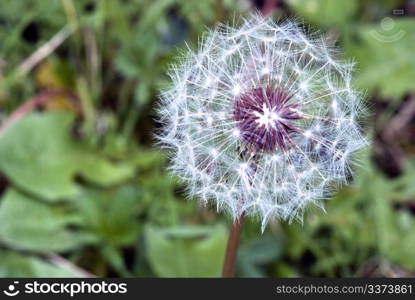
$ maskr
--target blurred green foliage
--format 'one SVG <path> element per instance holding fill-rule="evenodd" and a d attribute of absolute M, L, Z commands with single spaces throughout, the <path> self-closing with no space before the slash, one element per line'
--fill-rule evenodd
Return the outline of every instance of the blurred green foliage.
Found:
<path fill-rule="evenodd" d="M 147 255 L 150 263 L 158 275 L 166 277 L 215 277 L 219 275 L 221 271 L 226 248 L 227 234 L 225 227 L 218 224 L 210 227 L 194 226 L 189 225 L 185 226 L 162 229 L 150 226 L 146 229 L 147 245 Z"/>
<path fill-rule="evenodd" d="M 0 276 L 84 276 L 89 273 L 99 276 L 158 276 L 162 277 L 219 276 L 226 246 L 228 218 L 207 207 L 200 208 L 195 199 L 185 199 L 182 184 L 167 173 L 167 156 L 154 147 L 152 137 L 157 127 L 153 120 L 154 105 L 159 90 L 166 86 L 166 69 L 187 46 L 196 48 L 198 36 L 217 22 L 231 20 L 252 10 L 254 1 L 106 0 L 73 0 L 17 1 L 7 0 L 0 3 L 0 99 L 2 127 L 0 133 L 0 185 L 2 192 L 0 202 Z M 394 179 L 388 178 L 371 158 L 377 144 L 359 157 L 360 166 L 351 185 L 343 188 L 325 204 L 327 213 L 312 209 L 305 215 L 303 224 L 280 224 L 274 221 L 262 235 L 257 220 L 247 220 L 239 252 L 237 272 L 242 277 L 289 276 L 367 276 L 361 271 L 374 259 L 409 272 L 415 272 L 415 260 L 410 254 L 415 245 L 415 222 L 413 213 L 415 169 L 411 158 L 413 147 L 408 147 L 400 176 Z M 392 9 L 403 7 L 408 1 L 393 0 L 377 1 L 286 0 L 284 7 L 275 9 L 274 15 L 294 15 L 313 28 L 318 28 L 330 38 L 337 37 L 345 58 L 355 60 L 357 64 L 355 85 L 367 91 L 369 106 L 375 106 L 380 97 L 393 104 L 384 125 L 415 88 L 415 55 L 415 20 L 408 17 L 383 18 L 391 15 Z M 50 40 L 61 35 L 64 28 L 71 30 L 69 36 L 46 56 L 32 64 L 37 48 L 51 46 Z M 369 120 L 366 130 L 376 139 L 380 129 Z"/>

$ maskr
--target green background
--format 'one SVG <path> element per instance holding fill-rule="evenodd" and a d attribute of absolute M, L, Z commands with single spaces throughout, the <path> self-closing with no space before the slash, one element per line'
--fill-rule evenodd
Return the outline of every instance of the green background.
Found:
<path fill-rule="evenodd" d="M 296 17 L 306 25 L 337 41 L 343 57 L 357 63 L 354 85 L 365 92 L 370 114 L 364 125 L 365 131 L 372 141 L 371 146 L 360 155 L 355 178 L 326 202 L 326 212 L 311 208 L 305 214 L 303 224 L 272 221 L 262 235 L 258 220 L 249 219 L 244 229 L 237 264 L 237 277 L 258 277 L 328 276 L 332 277 L 415 276 L 415 168 L 413 158 L 415 150 L 415 5 L 413 1 L 387 0 L 289 0 L 285 1 L 177 0 L 61 0 L 24 1 L 2 0 L 0 4 L 0 241 L 0 276 L 65 277 L 69 276 L 158 277 L 219 276 L 226 246 L 230 218 L 209 207 L 200 207 L 195 199 L 185 199 L 183 184 L 167 174 L 167 155 L 154 146 L 155 108 L 159 91 L 168 85 L 166 70 L 187 46 L 196 49 L 198 36 L 218 22 L 232 21 L 274 2 L 278 4 L 271 12 L 273 18 Z"/>

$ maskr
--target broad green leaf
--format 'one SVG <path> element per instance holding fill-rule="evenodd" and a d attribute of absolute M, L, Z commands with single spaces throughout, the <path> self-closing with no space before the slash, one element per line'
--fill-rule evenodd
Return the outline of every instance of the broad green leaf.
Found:
<path fill-rule="evenodd" d="M 145 232 L 147 252 L 148 259 L 153 270 L 158 276 L 165 277 L 216 277 L 220 275 L 224 257 L 227 239 L 227 232 L 224 227 L 219 225 L 214 227 L 190 226 L 175 227 L 166 229 L 150 226 L 147 227 Z"/>
<path fill-rule="evenodd" d="M 19 254 L 15 252 L 8 250 L 0 249 L 0 278 L 9 277 L 33 277 L 37 278 L 42 277 L 51 277 L 55 278 L 64 277 L 82 277 L 82 275 L 75 273 L 71 270 L 63 269 L 44 261 L 37 257 L 33 256 Z"/>
<path fill-rule="evenodd" d="M 77 186 L 71 181 L 74 174 L 74 152 L 72 146 L 68 137 L 69 133 L 69 127 L 73 120 L 72 114 L 60 113 L 40 114 L 36 113 L 18 121 L 5 131 L 0 138 L 0 167 L 5 174 L 10 178 L 13 183 L 32 192 L 39 194 L 48 198 L 74 196 L 78 191 Z"/>
<path fill-rule="evenodd" d="M 80 224 L 84 232 L 95 238 L 95 243 L 105 244 L 114 247 L 121 247 L 134 244 L 139 235 L 139 225 L 137 218 L 142 209 L 142 202 L 140 198 L 140 190 L 133 186 L 127 185 L 113 190 L 84 190 L 81 197 L 75 202 L 80 212 Z"/>
<path fill-rule="evenodd" d="M 262 267 L 269 263 L 274 262 L 279 258 L 282 252 L 282 239 L 277 239 L 270 234 L 265 234 L 261 236 L 242 245 L 238 251 L 238 260 L 237 267 L 239 274 L 243 277 L 265 277 L 266 275 L 264 272 Z"/>
<path fill-rule="evenodd" d="M 158 168 L 166 162 L 166 157 L 160 151 L 156 150 L 150 150 L 140 149 L 136 156 L 132 158 L 133 163 L 138 167 L 141 169 L 150 170 L 154 170 L 156 166 Z"/>
<path fill-rule="evenodd" d="M 115 164 L 101 157 L 93 155 L 92 153 L 81 153 L 79 159 L 78 163 L 79 163 L 77 172 L 84 178 L 89 181 L 99 185 L 105 186 L 120 182 L 126 179 L 130 178 L 134 175 L 134 171 L 133 166 L 129 165 L 125 163 L 119 163 Z"/>
<path fill-rule="evenodd" d="M 100 252 L 102 256 L 106 258 L 106 259 L 113 269 L 117 271 L 123 277 L 129 277 L 131 276 L 126 266 L 124 259 L 122 250 L 120 249 L 115 248 L 111 246 L 105 246 L 100 248 Z"/>
<path fill-rule="evenodd" d="M 80 243 L 75 233 L 67 228 L 71 221 L 73 216 L 67 210 L 66 206 L 55 204 L 54 205 L 29 198 L 13 189 L 9 188 L 0 201 L 0 241 L 15 248 L 37 251 L 62 251 L 72 249 L 78 247 Z"/>
<path fill-rule="evenodd" d="M 156 1 L 151 1 L 147 7 L 146 6 L 145 12 L 146 12 L 141 20 L 140 19 L 139 25 L 139 29 L 141 30 L 145 30 L 149 27 L 159 23 L 161 18 L 165 17 L 165 11 L 170 7 L 175 4 L 176 0 L 160 0 Z"/>
<path fill-rule="evenodd" d="M 30 192 L 50 200 L 73 197 L 79 194 L 79 187 L 74 181 L 75 175 L 81 175 L 87 180 L 100 185 L 114 184 L 131 177 L 134 171 L 133 167 L 111 163 L 90 147 L 75 141 L 70 134 L 70 129 L 74 118 L 73 114 L 61 112 L 52 112 L 48 113 L 33 113 L 11 125 L 0 137 L 0 168 L 14 184 Z"/>
<path fill-rule="evenodd" d="M 353 18 L 357 11 L 359 2 L 358 0 L 337 1 L 327 0 L 289 0 L 288 3 L 294 10 L 297 13 L 302 17 L 308 22 L 321 26 L 344 25 Z"/>

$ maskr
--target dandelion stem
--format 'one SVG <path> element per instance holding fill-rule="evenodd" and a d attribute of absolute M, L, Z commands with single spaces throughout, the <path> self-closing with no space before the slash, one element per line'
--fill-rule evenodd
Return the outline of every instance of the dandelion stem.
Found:
<path fill-rule="evenodd" d="M 238 247 L 239 247 L 240 236 L 242 231 L 245 217 L 243 213 L 232 225 L 228 241 L 225 257 L 223 268 L 222 277 L 229 278 L 234 277 L 235 265 Z"/>

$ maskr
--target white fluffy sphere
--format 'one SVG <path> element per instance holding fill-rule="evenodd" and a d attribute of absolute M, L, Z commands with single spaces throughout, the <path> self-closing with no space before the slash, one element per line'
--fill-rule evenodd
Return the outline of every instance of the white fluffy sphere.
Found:
<path fill-rule="evenodd" d="M 303 210 L 309 203 L 320 204 L 339 183 L 345 182 L 350 174 L 350 164 L 353 153 L 367 144 L 358 122 L 364 112 L 361 94 L 351 87 L 352 64 L 335 59 L 334 50 L 323 38 L 304 31 L 296 22 L 287 20 L 278 24 L 269 19 L 254 15 L 246 19 L 238 29 L 224 26 L 210 32 L 201 40 L 199 50 L 195 53 L 189 50 L 179 65 L 173 67 L 170 72 L 172 87 L 162 95 L 158 111 L 163 130 L 159 136 L 160 143 L 169 149 L 171 156 L 171 170 L 187 183 L 189 195 L 198 197 L 203 202 L 213 201 L 219 210 L 226 210 L 236 219 L 242 214 L 260 216 L 264 228 L 270 218 L 285 219 L 301 218 Z"/>

